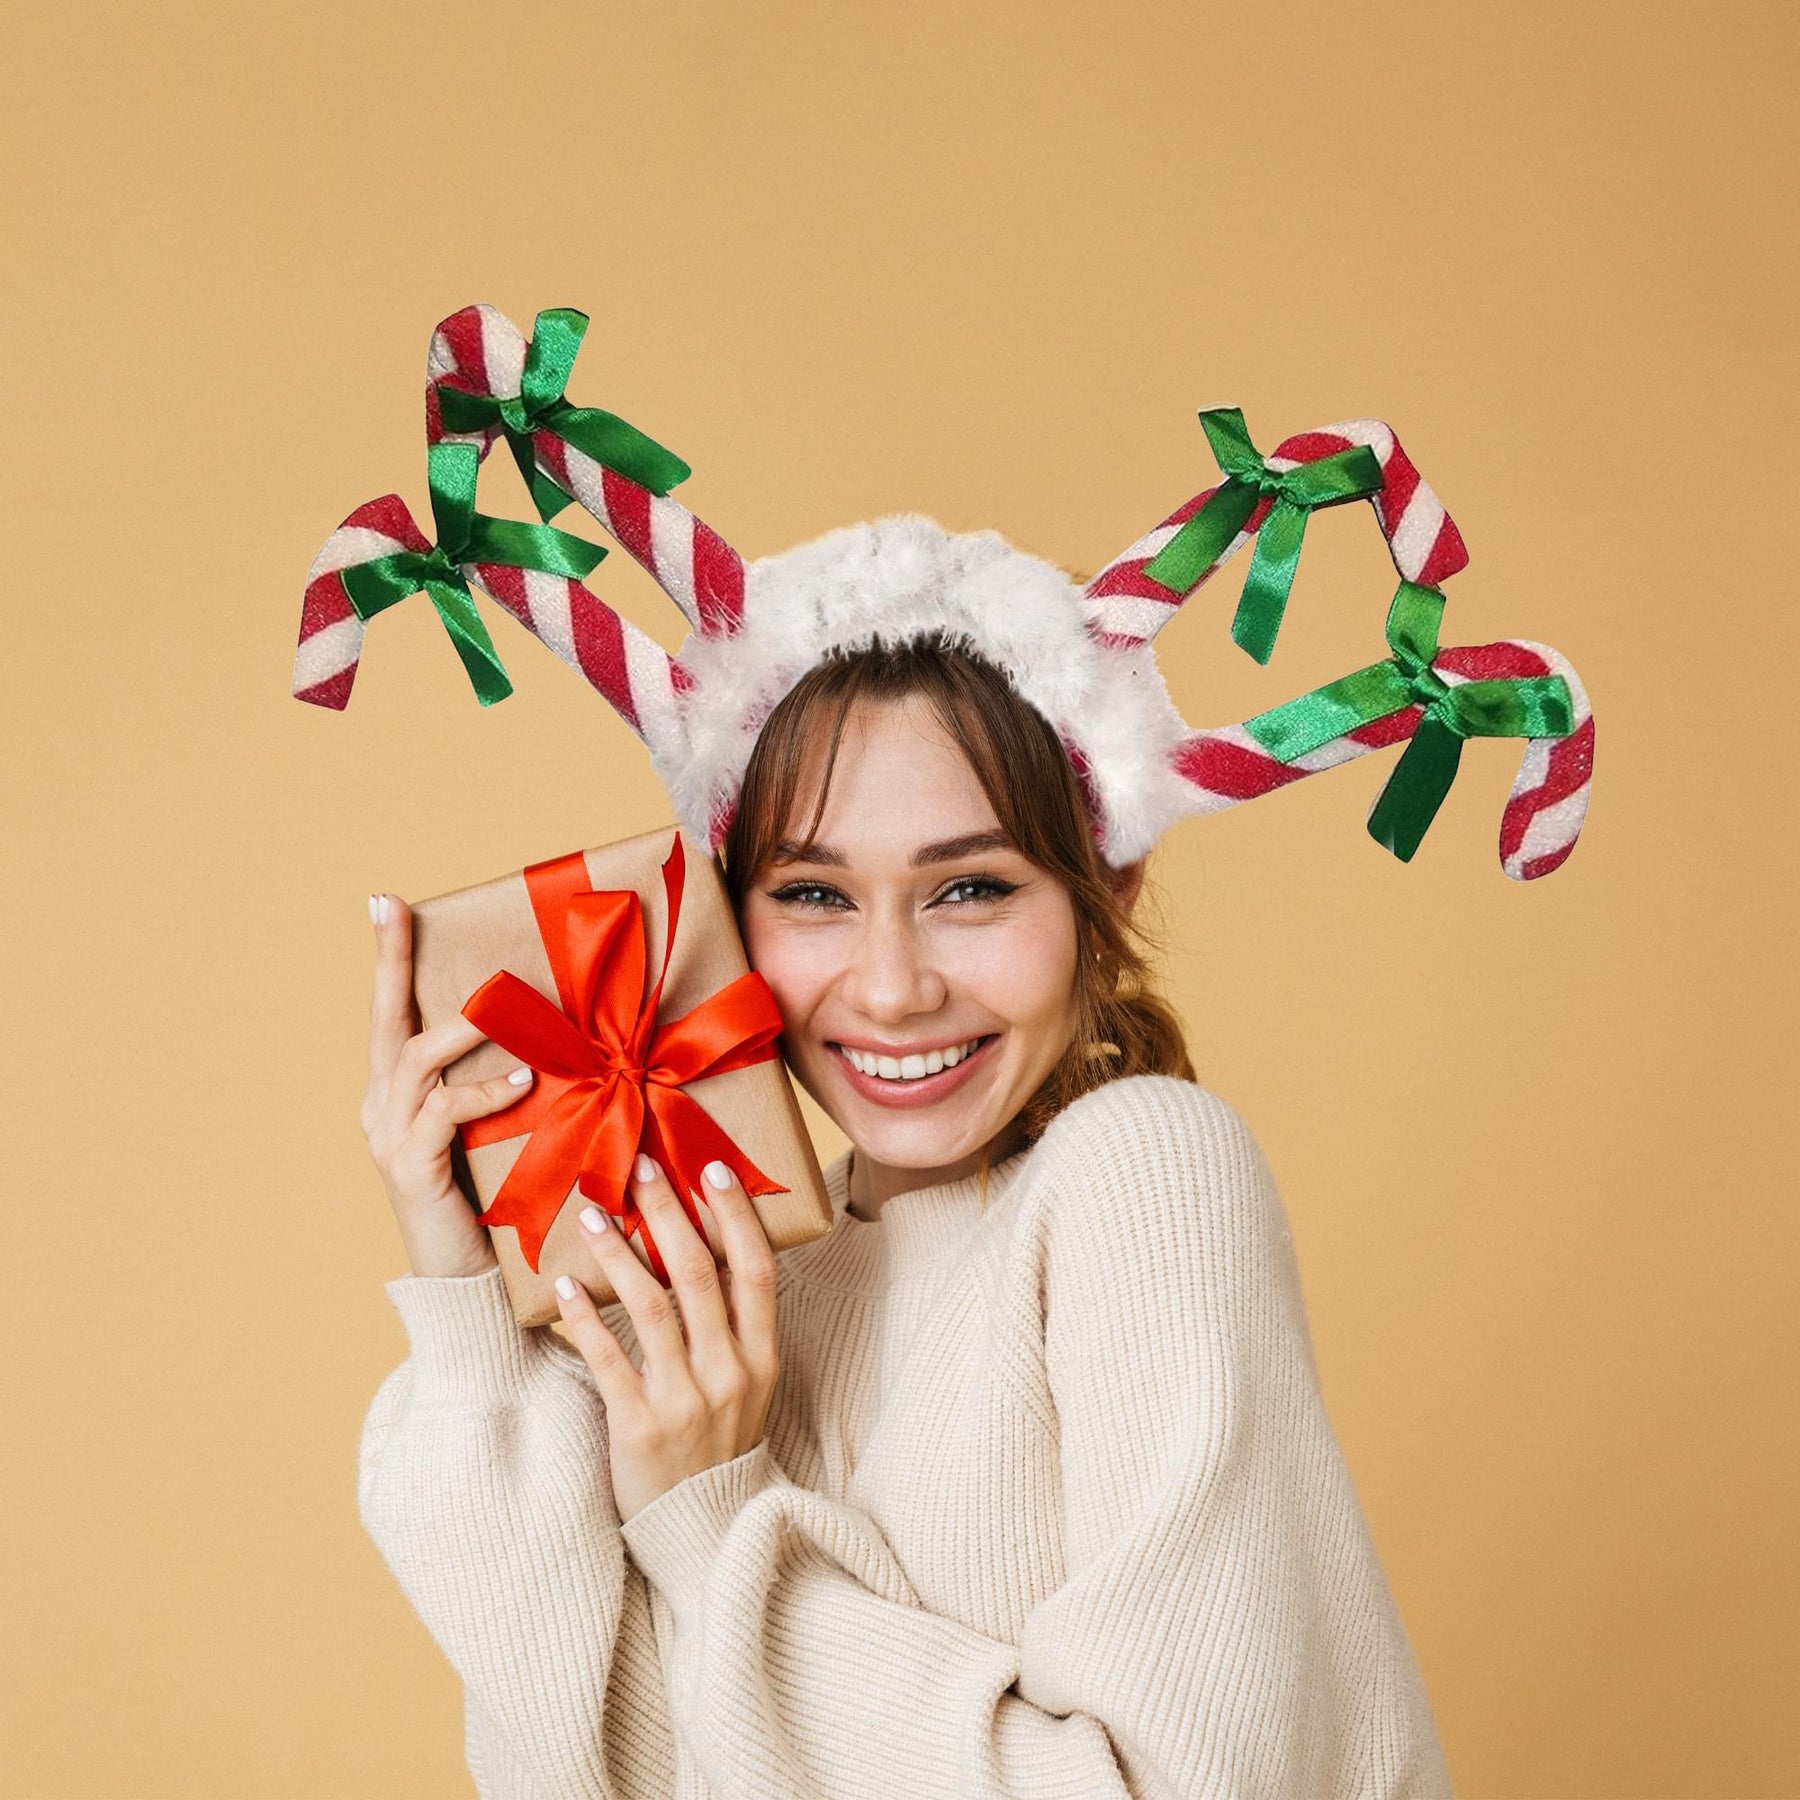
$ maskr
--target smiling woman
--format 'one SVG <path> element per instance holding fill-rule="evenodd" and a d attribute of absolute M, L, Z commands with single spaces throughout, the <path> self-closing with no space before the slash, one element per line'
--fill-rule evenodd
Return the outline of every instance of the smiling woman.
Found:
<path fill-rule="evenodd" d="M 775 1256 L 727 1170 L 707 1194 L 725 1267 L 693 1229 L 661 1170 L 642 1158 L 635 1189 L 671 1270 L 666 1291 L 589 1206 L 592 1253 L 621 1301 L 602 1309 L 572 1280 L 561 1301 L 574 1352 L 544 1330 L 520 1331 L 495 1271 L 390 1282 L 414 1349 L 377 1396 L 365 1430 L 361 1503 L 370 1531 L 466 1682 L 469 1762 L 482 1793 L 657 1797 L 1154 1795 L 1441 1796 L 1449 1791 L 1430 1706 L 1321 1401 L 1286 1218 L 1254 1142 L 1230 1108 L 1194 1084 L 1177 1020 L 1154 995 L 1134 914 L 1145 866 L 1106 863 L 1074 764 L 1051 726 L 980 656 L 930 635 L 824 658 L 765 720 L 721 849 L 748 951 L 781 1007 L 788 1064 L 853 1145 L 828 1171 L 832 1232 Z"/>
<path fill-rule="evenodd" d="M 881 580 L 918 612 L 986 618 L 995 647 L 1041 625 L 1063 579 L 990 538 L 955 540 L 914 523 L 847 537 L 813 596 L 845 634 L 763 708 L 747 688 L 733 703 L 755 726 L 731 809 L 708 807 L 750 960 L 779 1005 L 787 1064 L 852 1144 L 827 1170 L 832 1230 L 776 1255 L 729 1169 L 708 1167 L 709 1245 L 654 1161 L 640 1157 L 634 1190 L 669 1269 L 665 1288 L 593 1205 L 581 1213 L 595 1264 L 620 1300 L 602 1309 L 577 1279 L 558 1286 L 569 1343 L 517 1324 L 483 1237 L 440 1166 L 451 1118 L 494 1109 L 508 1094 L 428 1089 L 433 1068 L 467 1045 L 405 1036 L 406 912 L 383 916 L 369 1112 L 397 1208 L 415 1216 L 414 1275 L 388 1284 L 413 1350 L 378 1393 L 365 1426 L 361 1496 L 366 1525 L 466 1684 L 468 1761 L 483 1794 L 747 1800 L 1231 1794 L 1433 1800 L 1450 1792 L 1431 1708 L 1322 1401 L 1287 1219 L 1253 1138 L 1230 1107 L 1195 1083 L 1178 1020 L 1152 990 L 1129 754 L 1142 688 L 1068 711 L 1113 758 L 1106 779 L 1015 675 L 951 625 L 854 637 L 858 605 Z M 806 552 L 793 609 L 809 618 Z"/>

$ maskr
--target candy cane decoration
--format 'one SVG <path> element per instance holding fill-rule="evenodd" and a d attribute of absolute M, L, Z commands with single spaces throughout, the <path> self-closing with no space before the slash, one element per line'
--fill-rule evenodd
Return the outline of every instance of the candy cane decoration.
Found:
<path fill-rule="evenodd" d="M 1370 449 L 1381 467 L 1382 485 L 1370 498 L 1397 570 L 1403 579 L 1435 587 L 1468 564 L 1468 552 L 1456 525 L 1409 458 L 1392 430 L 1380 420 L 1363 418 L 1286 438 L 1266 460 L 1266 468 L 1282 473 L 1362 445 Z M 1220 483 L 1199 492 L 1095 575 L 1084 591 L 1089 632 L 1111 647 L 1128 648 L 1151 641 L 1185 601 L 1258 532 L 1272 503 L 1262 500 L 1236 535 L 1185 590 L 1178 593 L 1143 573 L 1177 534 L 1226 484 Z"/>
<path fill-rule="evenodd" d="M 742 625 L 744 597 L 743 559 L 715 532 L 665 493 L 659 494 L 601 463 L 547 429 L 531 434 L 535 466 L 592 515 L 673 598 L 694 630 L 708 637 L 731 637 Z M 428 357 L 427 432 L 429 441 L 474 441 L 485 456 L 497 430 L 458 436 L 444 428 L 439 388 L 448 386 L 493 399 L 512 400 L 521 393 L 528 342 L 506 315 L 486 304 L 467 307 L 443 321 L 434 332 Z"/>
<path fill-rule="evenodd" d="M 1502 868 L 1511 879 L 1531 880 L 1553 872 L 1569 857 L 1581 832 L 1590 794 L 1594 749 L 1594 722 L 1585 691 L 1572 666 L 1555 649 L 1525 640 L 1506 640 L 1486 645 L 1442 649 L 1430 667 L 1449 687 L 1473 681 L 1512 680 L 1558 675 L 1567 683 L 1574 726 L 1566 736 L 1530 739 L 1502 816 L 1499 845 Z M 1411 740 L 1426 712 L 1422 705 L 1412 704 L 1370 721 L 1289 762 L 1272 755 L 1243 724 L 1195 732 L 1174 752 L 1174 768 L 1193 787 L 1187 810 L 1199 816 L 1218 812 L 1377 750 Z"/>
<path fill-rule="evenodd" d="M 666 651 L 576 580 L 537 569 L 485 563 L 458 564 L 464 578 L 508 611 L 597 690 L 654 753 L 671 753 L 682 740 L 678 695 L 690 681 Z M 309 571 L 293 683 L 295 697 L 338 711 L 348 706 L 367 623 L 356 612 L 342 579 L 346 571 L 405 552 L 424 557 L 432 548 L 400 497 L 391 494 L 357 509 L 329 538 Z"/>
<path fill-rule="evenodd" d="M 993 538 L 971 562 L 952 535 L 921 520 L 879 522 L 756 564 L 747 594 L 743 560 L 668 494 L 688 465 L 615 415 L 571 403 L 564 392 L 588 319 L 569 308 L 538 313 L 529 341 L 493 307 L 471 305 L 443 321 L 432 336 L 425 403 L 435 548 L 394 495 L 357 509 L 329 539 L 309 573 L 294 679 L 296 696 L 339 711 L 348 703 L 368 619 L 420 592 L 434 604 L 485 705 L 511 691 L 474 599 L 491 597 L 581 675 L 647 744 L 681 820 L 716 849 L 734 814 L 746 764 L 770 711 L 817 659 L 864 644 L 871 615 L 867 557 L 877 555 L 896 627 L 913 636 L 945 631 L 996 663 L 1056 729 L 1084 792 L 1102 854 L 1116 867 L 1141 854 L 1177 817 L 1218 811 L 1386 745 L 1405 747 L 1369 817 L 1370 834 L 1404 861 L 1413 854 L 1450 789 L 1469 737 L 1512 736 L 1527 744 L 1502 822 L 1501 861 L 1510 878 L 1533 880 L 1561 866 L 1578 838 L 1590 793 L 1594 726 L 1582 684 L 1556 651 L 1521 640 L 1439 650 L 1443 581 L 1468 563 L 1463 539 L 1385 423 L 1362 419 L 1289 438 L 1263 457 L 1235 408 L 1209 409 L 1201 418 L 1224 475 L 1077 591 L 1051 566 L 1006 550 L 1008 579 L 990 580 Z M 1273 649 L 1312 511 L 1369 498 L 1402 581 L 1387 618 L 1390 657 L 1235 726 L 1195 733 L 1176 717 L 1150 651 L 1157 631 L 1240 546 L 1255 546 L 1231 634 L 1259 662 Z M 604 550 L 547 523 L 573 500 L 600 522 L 678 602 L 694 633 L 674 658 L 584 586 Z M 521 466 L 543 525 L 496 519 L 475 509 L 479 462 L 501 441 Z"/>

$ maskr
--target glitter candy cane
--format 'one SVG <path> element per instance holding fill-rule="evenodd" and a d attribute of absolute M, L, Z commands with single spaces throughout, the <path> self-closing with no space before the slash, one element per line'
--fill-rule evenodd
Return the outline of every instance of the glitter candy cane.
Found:
<path fill-rule="evenodd" d="M 1189 813 L 1213 814 L 1371 752 L 1413 740 L 1435 715 L 1479 714 L 1482 698 L 1530 695 L 1538 704 L 1513 707 L 1513 717 L 1462 723 L 1439 735 L 1458 739 L 1397 842 L 1393 799 L 1400 769 L 1370 812 L 1371 833 L 1408 860 L 1448 787 L 1464 735 L 1527 735 L 1523 720 L 1534 719 L 1546 735 L 1531 735 L 1502 817 L 1499 849 L 1504 872 L 1513 879 L 1532 880 L 1558 869 L 1573 850 L 1585 817 L 1592 779 L 1595 725 L 1584 688 L 1568 660 L 1546 646 L 1522 640 L 1437 650 L 1434 614 L 1411 648 L 1396 644 L 1396 657 L 1238 725 L 1193 733 L 1174 751 L 1174 769 L 1190 786 Z M 1441 594 L 1404 583 L 1394 607 L 1441 608 Z"/>
<path fill-rule="evenodd" d="M 489 305 L 461 309 L 435 328 L 428 359 L 427 430 L 432 442 L 458 438 L 444 417 L 459 404 L 451 395 L 466 394 L 510 410 L 515 454 L 527 443 L 531 486 L 541 510 L 571 496 L 670 594 L 694 630 L 708 637 L 728 637 L 741 627 L 744 601 L 743 559 L 716 532 L 667 495 L 667 488 L 687 474 L 687 466 L 611 415 L 535 402 L 520 408 L 542 344 L 554 329 L 566 353 L 557 366 L 562 377 L 588 321 L 570 309 L 540 314 L 530 343 L 507 317 Z M 507 429 L 504 420 L 461 435 L 460 440 L 477 444 L 482 453 Z"/>
<path fill-rule="evenodd" d="M 1367 493 L 1401 578 L 1433 587 L 1468 565 L 1468 553 L 1457 527 L 1386 424 L 1374 418 L 1344 422 L 1285 439 L 1267 459 L 1256 458 L 1236 409 L 1212 408 L 1200 414 L 1223 467 L 1241 469 L 1242 475 L 1198 493 L 1096 574 L 1087 585 L 1084 598 L 1089 630 L 1110 646 L 1127 647 L 1150 642 L 1192 593 L 1267 525 L 1278 501 L 1277 484 L 1295 471 L 1367 451 L 1379 476 Z M 1263 662 L 1273 642 L 1308 503 L 1303 497 L 1296 508 L 1291 549 L 1268 602 L 1274 618 L 1250 650 Z M 1201 534 L 1197 553 L 1182 560 L 1180 538 L 1223 516 L 1223 527 Z M 1340 490 L 1365 484 L 1353 478 L 1339 484 L 1339 492 L 1309 504 L 1336 504 L 1361 495 Z M 1247 621 L 1242 603 L 1234 636 Z M 1245 594 L 1260 575 L 1254 566 Z M 1162 580 L 1147 573 L 1153 564 Z"/>
<path fill-rule="evenodd" d="M 654 752 L 666 753 L 679 739 L 678 695 L 685 675 L 662 648 L 597 598 L 574 573 L 594 566 L 605 552 L 552 529 L 488 520 L 473 511 L 473 451 L 465 444 L 442 441 L 430 450 L 433 504 L 441 536 L 459 547 L 454 553 L 435 552 L 397 495 L 359 507 L 327 541 L 309 572 L 293 686 L 296 697 L 340 711 L 348 703 L 368 618 L 413 591 L 427 591 L 447 626 L 484 705 L 504 697 L 512 689 L 474 606 L 471 590 L 480 590 L 506 609 L 598 690 Z"/>

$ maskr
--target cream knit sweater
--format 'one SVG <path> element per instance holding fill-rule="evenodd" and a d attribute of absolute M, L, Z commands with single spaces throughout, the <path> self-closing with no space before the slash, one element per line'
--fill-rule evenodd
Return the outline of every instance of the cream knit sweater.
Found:
<path fill-rule="evenodd" d="M 1446 1796 L 1450 1786 L 1425 1692 L 1319 1395 L 1294 1256 L 1280 1201 L 1246 1126 L 1206 1090 L 1169 1077 L 1118 1080 L 1067 1107 L 1033 1148 L 976 1177 L 899 1194 L 870 1223 L 845 1212 L 847 1156 L 827 1172 L 837 1222 L 830 1235 L 778 1254 L 781 1372 L 763 1442 L 685 1480 L 620 1525 L 611 1494 L 604 1409 L 584 1362 L 551 1330 L 516 1326 L 499 1275 L 389 1282 L 412 1349 L 375 1396 L 362 1437 L 359 1504 L 366 1527 L 466 1688 L 466 1757 L 480 1794 L 510 1800 L 704 1800 L 1211 1797 Z M 603 1315 L 635 1355 L 629 1317 L 614 1305 Z"/>

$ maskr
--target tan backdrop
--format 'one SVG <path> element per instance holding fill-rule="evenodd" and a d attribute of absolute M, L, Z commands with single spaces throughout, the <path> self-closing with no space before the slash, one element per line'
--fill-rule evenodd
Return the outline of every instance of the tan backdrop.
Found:
<path fill-rule="evenodd" d="M 6 116 L 7 1198 L 2 1790 L 9 1797 L 441 1796 L 464 1792 L 457 1685 L 358 1526 L 353 1477 L 362 1412 L 404 1341 L 379 1284 L 403 1264 L 359 1131 L 372 887 L 421 896 L 666 818 L 636 742 L 551 655 L 493 612 L 516 696 L 482 711 L 422 601 L 377 621 L 347 715 L 300 707 L 286 693 L 304 569 L 350 507 L 396 487 L 425 514 L 419 387 L 429 326 L 459 304 L 581 305 L 597 318 L 571 391 L 639 422 L 697 466 L 683 497 L 751 556 L 885 510 L 919 509 L 1091 571 L 1210 476 L 1197 407 L 1240 402 L 1260 440 L 1361 412 L 1387 416 L 1464 526 L 1476 560 L 1453 586 L 1450 641 L 1542 637 L 1581 668 L 1600 715 L 1599 781 L 1587 841 L 1553 880 L 1508 883 L 1492 846 L 1517 747 L 1482 742 L 1415 864 L 1396 865 L 1362 831 L 1385 756 L 1172 836 L 1157 858 L 1176 991 L 1206 1078 L 1253 1122 L 1291 1210 L 1327 1400 L 1436 1704 L 1463 1795 L 1770 1796 L 1797 1793 L 1791 685 L 1793 681 L 1793 11 L 1779 4 L 1189 5 L 636 6 L 115 4 L 38 7 L 13 26 Z M 1278 660 L 1259 671 L 1225 637 L 1238 564 L 1162 640 L 1172 690 L 1196 723 L 1240 718 L 1374 657 L 1392 577 L 1366 515 L 1316 521 Z M 672 646 L 674 612 L 620 552 L 595 582 Z"/>

